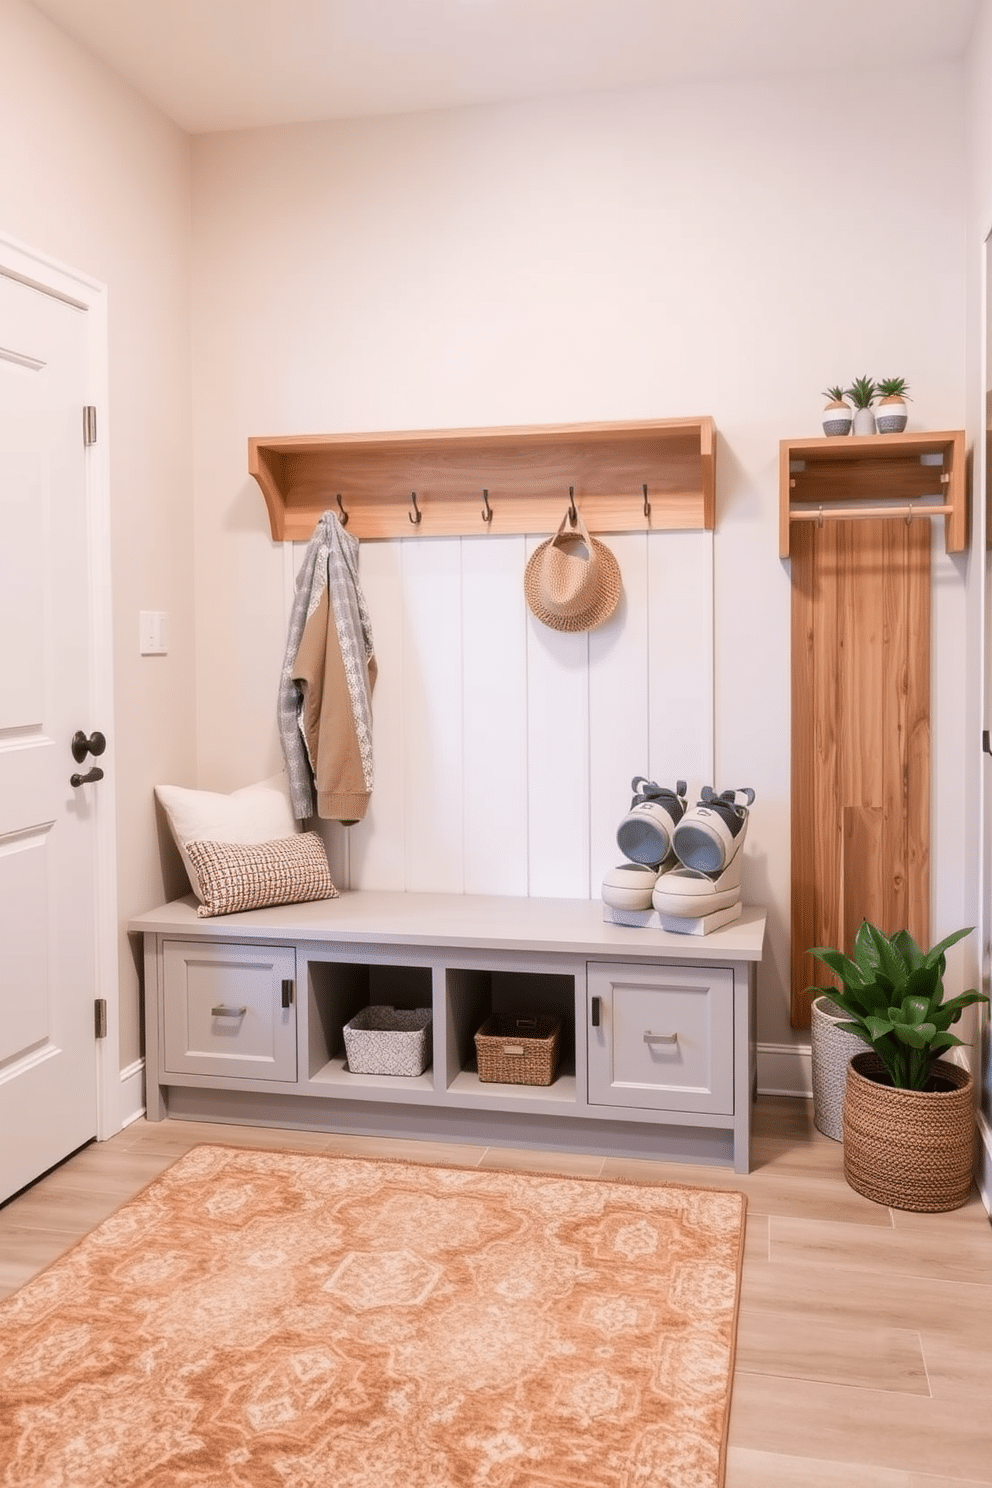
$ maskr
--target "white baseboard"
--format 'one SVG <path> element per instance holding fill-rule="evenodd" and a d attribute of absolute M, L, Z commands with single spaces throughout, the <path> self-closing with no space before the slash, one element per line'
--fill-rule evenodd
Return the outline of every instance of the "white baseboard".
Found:
<path fill-rule="evenodd" d="M 123 1129 L 145 1114 L 144 1076 L 145 1060 L 141 1058 L 120 1071 L 121 1090 L 120 1095 L 121 1129 Z"/>
<path fill-rule="evenodd" d="M 811 1048 L 809 1044 L 786 1045 L 764 1044 L 759 1043 L 757 1047 L 757 1084 L 759 1093 L 770 1095 L 785 1095 L 800 1098 L 812 1098 Z"/>
<path fill-rule="evenodd" d="M 977 1115 L 977 1125 L 976 1182 L 985 1208 L 992 1218 L 992 1126 L 983 1112 L 979 1111 Z"/>
<path fill-rule="evenodd" d="M 757 1048 L 757 1083 L 759 1093 L 807 1098 L 812 1098 L 811 1051 L 810 1045 L 783 1045 L 759 1044 Z M 145 1115 L 144 1082 L 144 1059 L 140 1059 L 121 1071 L 121 1129 Z"/>
<path fill-rule="evenodd" d="M 757 1048 L 757 1085 L 760 1094 L 812 1098 L 811 1046 L 807 1045 L 787 1045 L 759 1044 Z M 145 1062 L 143 1057 L 121 1071 L 121 1130 L 145 1114 L 144 1083 Z M 978 1138 L 976 1168 L 976 1181 L 986 1209 L 992 1217 L 992 1126 L 980 1110 L 977 1116 Z"/>

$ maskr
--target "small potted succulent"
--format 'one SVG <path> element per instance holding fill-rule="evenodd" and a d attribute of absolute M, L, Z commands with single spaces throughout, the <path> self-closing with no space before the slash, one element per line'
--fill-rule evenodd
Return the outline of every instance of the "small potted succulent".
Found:
<path fill-rule="evenodd" d="M 877 394 L 879 399 L 875 411 L 876 428 L 878 433 L 900 433 L 905 430 L 908 418 L 906 400 L 909 396 L 907 383 L 904 377 L 879 379 L 877 386 Z"/>
<path fill-rule="evenodd" d="M 844 1171 L 850 1187 L 877 1202 L 917 1212 L 936 1212 L 960 1207 L 970 1195 L 974 1160 L 975 1126 L 973 1077 L 965 1067 L 939 1057 L 944 1051 L 963 1042 L 949 1031 L 966 1006 L 990 1000 L 973 988 L 945 1001 L 943 983 L 946 950 L 972 931 L 959 930 L 925 953 L 904 929 L 890 936 L 865 920 L 855 938 L 853 960 L 835 949 L 813 948 L 810 952 L 837 976 L 842 988 L 811 988 L 848 1017 L 836 1027 L 862 1038 L 870 1048 L 850 1058 L 843 1110 Z"/>
<path fill-rule="evenodd" d="M 828 401 L 824 409 L 822 420 L 823 431 L 826 436 L 841 436 L 850 434 L 853 416 L 852 410 L 846 399 L 845 390 L 840 385 L 827 388 L 823 395 Z"/>
<path fill-rule="evenodd" d="M 855 379 L 845 393 L 854 410 L 852 431 L 854 435 L 870 435 L 876 432 L 875 419 L 873 411 L 873 403 L 877 393 L 877 385 L 874 379 L 864 376 Z"/>

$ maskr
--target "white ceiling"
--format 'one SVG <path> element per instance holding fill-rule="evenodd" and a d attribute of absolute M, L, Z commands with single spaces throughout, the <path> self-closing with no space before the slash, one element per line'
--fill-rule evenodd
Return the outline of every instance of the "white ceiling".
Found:
<path fill-rule="evenodd" d="M 191 133 L 333 118 L 367 116 L 614 89 L 736 77 L 894 67 L 962 57 L 979 0 L 644 0 L 32 0 L 33 4 Z M 838 120 L 839 137 L 854 137 L 863 121 Z M 898 121 L 878 120 L 869 125 L 898 134 Z"/>

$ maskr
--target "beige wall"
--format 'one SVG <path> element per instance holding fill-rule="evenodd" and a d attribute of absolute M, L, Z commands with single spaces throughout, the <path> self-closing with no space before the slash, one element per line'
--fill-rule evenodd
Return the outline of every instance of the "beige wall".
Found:
<path fill-rule="evenodd" d="M 749 842 L 749 894 L 770 907 L 769 953 L 761 974 L 759 1039 L 772 1048 L 798 1042 L 788 1023 L 790 571 L 777 557 L 777 440 L 818 433 L 823 387 L 861 374 L 906 376 L 913 388 L 912 428 L 958 428 L 964 420 L 966 179 L 961 71 L 939 68 L 885 76 L 691 88 L 197 138 L 194 142 L 194 366 L 199 750 L 202 784 L 228 788 L 260 776 L 278 762 L 272 703 L 285 629 L 285 556 L 268 541 L 262 498 L 244 472 L 247 435 L 712 414 L 720 431 L 714 572 L 715 784 L 750 784 L 758 793 Z M 935 929 L 943 933 L 964 922 L 971 872 L 964 855 L 965 564 L 940 557 L 935 564 Z M 899 120 L 898 146 L 857 149 L 848 121 Z M 401 627 L 399 610 L 381 623 Z"/>
<path fill-rule="evenodd" d="M 4 232 L 108 285 L 110 410 L 102 423 L 110 443 L 115 645 L 116 719 L 92 721 L 107 732 L 116 772 L 120 920 L 161 900 L 164 890 L 150 789 L 156 780 L 193 773 L 195 757 L 193 673 L 193 546 L 190 492 L 189 205 L 189 140 L 21 0 L 0 0 L 0 225 Z M 121 934 L 121 1068 L 140 1057 L 140 1027 L 137 976 L 131 949 Z M 138 658 L 137 629 L 139 608 L 167 610 L 173 627 L 170 654 L 164 658 Z"/>
<path fill-rule="evenodd" d="M 992 566 L 986 546 L 987 510 L 984 496 L 989 478 L 986 436 L 986 390 L 992 386 L 992 252 L 987 253 L 985 242 L 992 233 L 992 10 L 980 5 L 968 66 L 970 201 L 968 278 L 969 293 L 967 360 L 969 429 L 974 443 L 974 483 L 973 560 L 969 572 L 970 701 L 966 771 L 969 794 L 979 807 L 971 816 L 975 837 L 972 860 L 982 865 L 976 876 L 975 922 L 979 927 L 979 944 L 974 948 L 972 985 L 980 975 L 983 990 L 990 992 L 992 921 L 989 896 L 992 885 L 992 786 L 989 761 L 978 752 L 977 744 L 982 728 L 992 726 L 989 680 L 992 668 L 987 626 L 983 617 L 990 599 Z M 979 1128 L 980 1138 L 979 1178 L 987 1208 L 992 1206 L 992 1021 L 986 1008 L 969 1020 L 976 1042 L 970 1057 L 981 1081 Z"/>
<path fill-rule="evenodd" d="M 958 427 L 965 419 L 966 280 L 977 262 L 969 228 L 962 73 L 950 67 L 887 76 L 692 88 L 187 139 L 20 0 L 0 0 L 0 131 L 19 148 L 0 152 L 0 227 L 109 284 L 120 920 L 177 888 L 164 882 L 150 789 L 160 779 L 231 789 L 278 766 L 273 709 L 292 562 L 268 540 L 261 497 L 244 472 L 248 434 L 713 413 L 720 431 L 718 528 L 713 547 L 715 784 L 752 784 L 759 793 L 749 843 L 750 893 L 770 906 L 770 946 L 760 985 L 760 1039 L 772 1048 L 797 1042 L 787 1023 L 789 796 L 789 572 L 777 557 L 777 439 L 817 432 L 823 386 L 865 372 L 910 378 L 914 427 Z M 964 924 L 975 902 L 969 848 L 966 695 L 975 657 L 968 641 L 967 561 L 939 560 L 935 586 L 935 931 Z M 170 657 L 139 660 L 135 632 L 139 608 L 168 609 L 173 625 Z M 899 144 L 858 159 L 842 120 L 900 120 Z M 135 969 L 124 948 L 121 1064 L 137 1057 L 139 1028 Z M 196 427 L 190 444 L 190 326 Z M 992 175 L 974 164 L 972 186 Z"/>

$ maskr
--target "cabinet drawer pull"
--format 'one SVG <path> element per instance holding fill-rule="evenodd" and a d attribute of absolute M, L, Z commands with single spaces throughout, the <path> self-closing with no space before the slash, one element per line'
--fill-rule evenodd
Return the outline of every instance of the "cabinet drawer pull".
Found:
<path fill-rule="evenodd" d="M 282 979 L 281 988 L 282 999 L 281 1004 L 283 1009 L 287 1009 L 291 1007 L 293 999 L 294 983 L 292 979 Z"/>
<path fill-rule="evenodd" d="M 601 1023 L 601 998 L 598 996 L 593 996 L 591 1000 L 591 1023 L 593 1027 L 599 1027 Z"/>
<path fill-rule="evenodd" d="M 650 1031 L 645 1031 L 643 1037 L 646 1043 L 656 1042 L 669 1043 L 678 1043 L 678 1032 L 666 1033 L 654 1033 Z"/>
<path fill-rule="evenodd" d="M 247 1006 L 231 1007 L 224 1005 L 217 1005 L 211 1008 L 211 1016 L 216 1017 L 244 1017 L 248 1011 Z"/>

